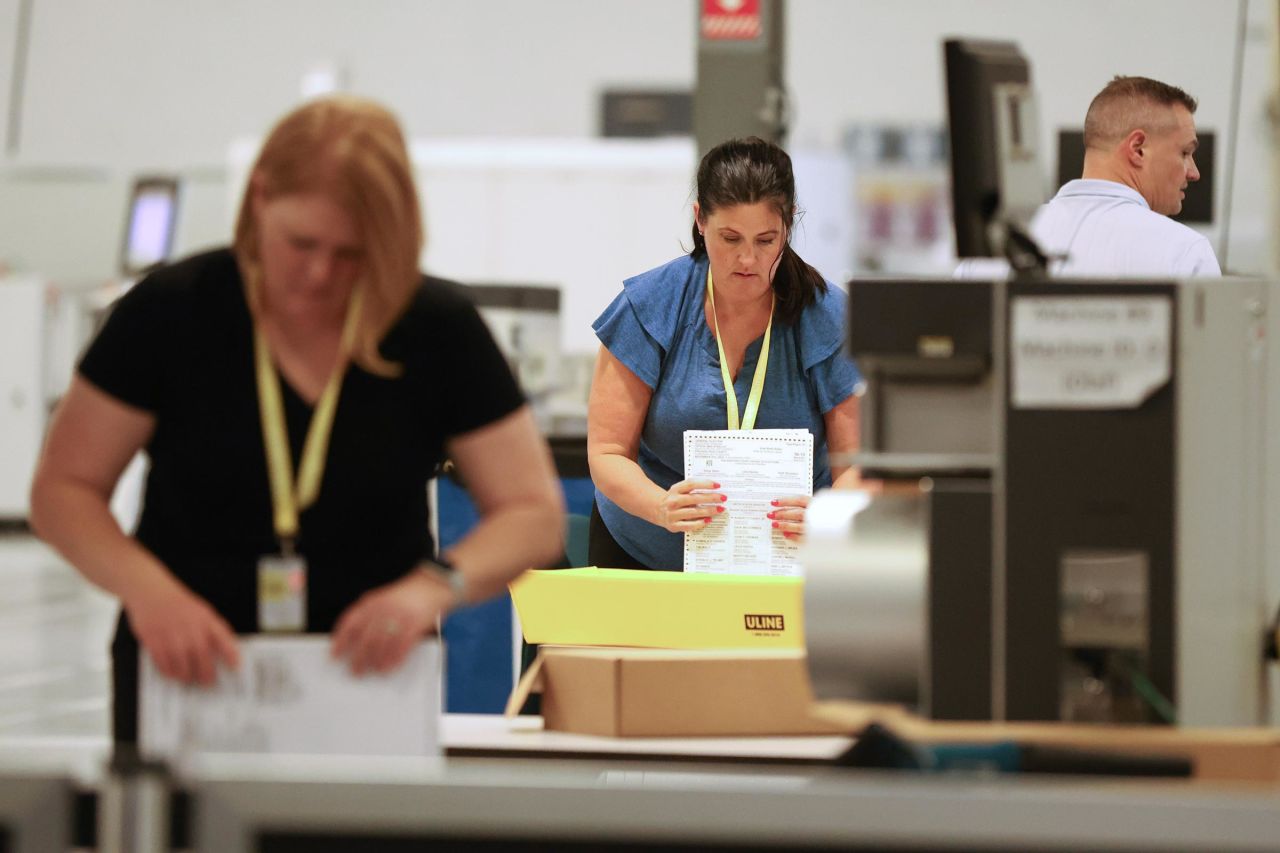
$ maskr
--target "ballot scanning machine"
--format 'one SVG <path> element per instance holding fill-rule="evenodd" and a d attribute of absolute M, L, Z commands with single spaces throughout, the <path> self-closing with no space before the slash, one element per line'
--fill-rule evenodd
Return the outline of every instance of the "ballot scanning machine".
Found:
<path fill-rule="evenodd" d="M 946 50 L 955 142 L 957 106 L 985 91 L 985 130 L 965 132 L 994 142 L 995 158 L 968 151 L 964 176 L 956 181 L 959 255 L 1006 255 L 1014 274 L 999 280 L 855 280 L 849 283 L 848 347 L 863 375 L 859 464 L 865 477 L 886 481 L 881 494 L 822 493 L 810 505 L 805 558 L 807 643 L 818 697 L 907 700 L 935 719 L 1051 720 L 1241 725 L 1269 722 L 1273 715 L 1265 650 L 1280 587 L 1268 538 L 1274 535 L 1275 433 L 1277 365 L 1266 341 L 1276 334 L 1276 283 L 1241 279 L 1173 281 L 1062 280 L 1048 276 L 1035 246 L 1022 232 L 1016 192 L 1002 193 L 1015 170 L 1003 165 L 1034 135 L 1010 127 L 1028 97 L 1027 64 L 1012 45 L 948 42 Z"/>
<path fill-rule="evenodd" d="M 1261 281 L 1204 282 L 982 282 L 878 281 L 851 283 L 849 345 L 866 381 L 861 407 L 863 476 L 889 480 L 880 496 L 825 494 L 814 500 L 806 558 L 806 630 L 818 694 L 915 700 L 933 717 L 944 719 L 1167 721 L 1201 724 L 1253 724 L 1268 719 L 1265 647 L 1275 601 L 1274 567 L 1267 564 L 1268 460 L 1275 456 L 1265 425 L 1269 403 L 1267 338 L 1275 287 Z"/>

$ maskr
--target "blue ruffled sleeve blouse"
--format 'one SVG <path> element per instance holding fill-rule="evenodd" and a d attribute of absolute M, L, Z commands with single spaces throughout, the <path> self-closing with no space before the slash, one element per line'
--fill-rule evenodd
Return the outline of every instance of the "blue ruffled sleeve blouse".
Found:
<path fill-rule="evenodd" d="M 683 434 L 685 430 L 725 430 L 727 405 L 715 336 L 706 322 L 703 305 L 708 259 L 685 256 L 625 281 L 621 292 L 592 325 L 598 338 L 613 355 L 653 390 L 641 436 L 637 462 L 648 477 L 665 490 L 683 478 Z M 853 363 L 842 350 L 846 295 L 830 284 L 802 313 L 796 324 L 773 324 L 767 372 L 756 423 L 757 428 L 804 428 L 814 435 L 814 489 L 830 486 L 831 478 L 823 415 L 853 394 L 861 378 Z M 673 533 L 624 511 L 596 488 L 595 497 L 601 517 L 617 542 L 641 563 L 658 569 L 681 570 L 683 563 L 683 534 Z M 734 384 L 740 407 L 746 402 L 764 336 L 749 345 Z"/>

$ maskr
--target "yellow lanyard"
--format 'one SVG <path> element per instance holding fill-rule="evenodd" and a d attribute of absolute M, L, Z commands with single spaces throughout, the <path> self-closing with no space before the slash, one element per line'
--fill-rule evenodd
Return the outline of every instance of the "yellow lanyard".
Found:
<path fill-rule="evenodd" d="M 254 337 L 256 380 L 273 507 L 274 528 L 286 555 L 290 555 L 299 529 L 299 512 L 310 506 L 317 498 L 321 481 L 338 398 L 349 361 L 361 312 L 362 292 L 358 288 L 350 299 L 341 339 L 338 361 L 318 401 L 307 432 L 296 483 L 294 481 L 279 378 L 272 363 L 268 345 L 260 324 L 254 324 Z"/>
<path fill-rule="evenodd" d="M 713 280 L 708 267 L 707 280 L 707 290 L 712 309 L 713 322 L 727 404 L 727 429 L 732 430 L 750 430 L 754 428 L 765 381 L 770 345 L 774 298 L 771 292 L 771 308 L 769 321 L 765 331 L 761 350 L 758 359 L 745 409 L 743 413 L 740 426 L 737 398 L 723 346 L 718 330 L 718 321 L 716 317 Z"/>

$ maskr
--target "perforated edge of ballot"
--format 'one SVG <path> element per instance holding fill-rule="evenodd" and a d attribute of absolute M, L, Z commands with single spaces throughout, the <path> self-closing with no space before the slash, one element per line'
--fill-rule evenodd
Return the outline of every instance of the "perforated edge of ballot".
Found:
<path fill-rule="evenodd" d="M 678 649 L 777 649 L 804 648 L 802 579 L 797 577 L 693 574 L 600 568 L 528 571 L 510 586 L 526 642 L 539 644 L 617 646 Z"/>

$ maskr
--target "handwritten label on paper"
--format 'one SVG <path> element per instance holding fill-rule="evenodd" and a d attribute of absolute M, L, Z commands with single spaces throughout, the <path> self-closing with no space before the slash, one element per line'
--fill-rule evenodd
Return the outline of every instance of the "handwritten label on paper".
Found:
<path fill-rule="evenodd" d="M 1072 297 L 1019 296 L 1012 300 L 1010 339 L 1011 405 L 1015 408 L 1134 409 L 1168 382 L 1171 376 L 1172 310 L 1169 296 L 1158 296 Z"/>

